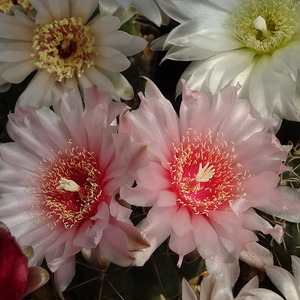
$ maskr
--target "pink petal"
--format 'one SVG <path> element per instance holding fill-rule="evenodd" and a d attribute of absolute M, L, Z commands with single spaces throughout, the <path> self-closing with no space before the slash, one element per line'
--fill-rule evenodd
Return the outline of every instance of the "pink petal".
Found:
<path fill-rule="evenodd" d="M 180 269 L 183 259 L 183 257 L 187 254 L 193 251 L 196 247 L 194 236 L 192 231 L 189 231 L 186 235 L 179 237 L 174 233 L 172 233 L 170 238 L 169 245 L 169 246 L 171 250 L 179 255 L 179 259 L 177 265 Z"/>
<path fill-rule="evenodd" d="M 172 228 L 175 233 L 178 237 L 184 237 L 189 232 L 193 230 L 193 227 L 190 219 L 194 217 L 190 215 L 190 213 L 186 207 L 180 207 L 174 216 L 171 223 Z"/>
<path fill-rule="evenodd" d="M 248 229 L 253 230 L 258 230 L 264 233 L 265 234 L 271 234 L 272 237 L 280 244 L 282 241 L 283 236 L 284 232 L 283 228 L 277 224 L 274 228 L 271 225 L 271 224 L 261 217 L 253 210 L 249 210 L 243 213 L 243 226 Z"/>
<path fill-rule="evenodd" d="M 75 256 L 72 256 L 68 258 L 68 259 L 54 274 L 54 276 L 55 286 L 61 299 L 64 299 L 62 293 L 68 286 L 70 283 L 75 274 Z"/>
<path fill-rule="evenodd" d="M 194 236 L 197 247 L 199 253 L 203 259 L 208 259 L 215 256 L 218 253 L 216 252 L 219 247 L 218 245 L 220 242 L 217 234 L 215 230 L 210 223 L 207 217 L 203 215 L 194 215 L 192 218 L 192 224 L 194 232 Z"/>
<path fill-rule="evenodd" d="M 142 230 L 142 234 L 145 239 L 149 242 L 150 246 L 149 248 L 140 251 L 135 254 L 136 262 L 135 260 L 135 265 L 139 266 L 143 266 L 158 246 L 165 241 L 172 231 L 171 225 L 172 219 L 177 210 L 176 206 L 163 207 L 159 207 L 155 205 L 149 212 L 147 218 L 143 220 L 138 224 L 138 228 Z"/>
<path fill-rule="evenodd" d="M 130 253 L 127 248 L 127 243 L 128 239 L 125 233 L 117 227 L 110 224 L 103 233 L 102 239 L 99 244 L 100 249 L 103 256 L 110 261 L 123 267 L 131 265 L 134 261 L 133 257 Z"/>

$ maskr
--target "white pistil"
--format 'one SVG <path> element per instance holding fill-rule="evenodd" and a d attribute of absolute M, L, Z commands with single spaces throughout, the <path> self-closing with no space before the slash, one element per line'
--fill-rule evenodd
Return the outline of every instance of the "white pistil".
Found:
<path fill-rule="evenodd" d="M 76 192 L 78 192 L 81 188 L 77 183 L 72 180 L 67 179 L 62 177 L 59 181 L 59 186 L 56 187 L 56 189 L 63 189 L 67 191 Z"/>
<path fill-rule="evenodd" d="M 253 22 L 254 28 L 261 31 L 265 39 L 269 39 L 270 37 L 270 33 L 268 29 L 267 30 L 267 26 L 266 22 L 264 18 L 260 16 L 258 16 Z"/>
<path fill-rule="evenodd" d="M 199 168 L 198 173 L 197 173 L 195 178 L 197 182 L 206 182 L 210 180 L 214 175 L 215 174 L 215 170 L 213 166 L 214 165 L 209 166 L 209 162 L 207 162 L 204 167 L 202 167 L 202 163 L 199 164 Z"/>

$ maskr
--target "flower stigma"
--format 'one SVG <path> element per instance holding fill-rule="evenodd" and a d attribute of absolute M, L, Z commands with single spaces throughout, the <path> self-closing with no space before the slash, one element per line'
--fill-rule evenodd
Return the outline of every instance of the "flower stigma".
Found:
<path fill-rule="evenodd" d="M 278 0 L 245 0 L 243 4 L 236 13 L 232 15 L 232 19 L 233 35 L 239 40 L 244 43 L 246 47 L 254 49 L 259 53 L 271 53 L 275 50 L 282 47 L 293 38 L 298 17 L 297 4 L 290 0 L 276 1 Z"/>
<path fill-rule="evenodd" d="M 57 226 L 63 226 L 67 229 L 78 225 L 83 221 L 96 213 L 98 204 L 102 199 L 102 190 L 100 185 L 103 177 L 97 167 L 97 163 L 92 153 L 85 149 L 79 150 L 78 147 L 72 147 L 71 151 L 67 150 L 64 152 L 58 151 L 58 156 L 49 158 L 48 160 L 44 159 L 40 162 L 40 167 L 36 170 L 36 174 L 33 178 L 31 190 L 37 198 L 35 206 L 33 209 L 40 218 L 49 220 L 49 225 L 53 228 Z"/>
<path fill-rule="evenodd" d="M 240 172 L 242 165 L 237 161 L 238 157 L 235 153 L 234 143 L 224 141 L 223 134 L 218 133 L 213 138 L 211 131 L 203 137 L 190 129 L 185 137 L 184 135 L 179 147 L 173 145 L 174 152 L 173 161 L 170 166 L 172 181 L 172 189 L 177 195 L 177 202 L 181 205 L 186 207 L 192 212 L 196 214 L 204 214 L 208 215 L 210 211 L 223 210 L 230 210 L 229 204 L 235 200 L 244 197 L 246 194 L 242 186 L 242 181 L 250 176 L 249 171 Z"/>
<path fill-rule="evenodd" d="M 67 179 L 62 177 L 59 181 L 59 185 L 55 188 L 58 189 L 65 189 L 63 190 L 74 192 L 78 192 L 84 195 L 86 195 L 86 190 L 77 184 L 75 181 Z"/>
<path fill-rule="evenodd" d="M 212 165 L 210 167 L 208 161 L 204 167 L 202 167 L 202 163 L 199 164 L 199 168 L 198 172 L 195 177 L 195 180 L 198 182 L 206 182 L 210 180 L 213 176 L 215 172 L 215 170 Z"/>
<path fill-rule="evenodd" d="M 89 26 L 82 24 L 82 20 L 79 16 L 78 18 L 73 17 L 68 19 L 56 20 L 49 24 L 42 24 L 37 26 L 33 40 L 33 52 L 32 56 L 35 60 L 35 65 L 41 69 L 45 69 L 50 73 L 56 73 L 58 77 L 58 81 L 61 81 L 65 78 L 71 78 L 75 76 L 79 77 L 84 73 L 84 69 L 95 65 L 91 54 L 95 53 L 95 39 L 90 33 Z"/>

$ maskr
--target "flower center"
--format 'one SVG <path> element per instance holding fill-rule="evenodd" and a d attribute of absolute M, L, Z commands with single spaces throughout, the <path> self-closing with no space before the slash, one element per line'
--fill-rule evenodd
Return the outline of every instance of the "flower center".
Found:
<path fill-rule="evenodd" d="M 241 185 L 242 180 L 250 176 L 248 171 L 241 173 L 239 170 L 241 164 L 237 162 L 237 156 L 232 142 L 228 143 L 223 139 L 223 135 L 218 133 L 213 141 L 210 131 L 206 136 L 197 135 L 190 130 L 182 139 L 180 147 L 174 147 L 174 161 L 170 165 L 173 191 L 177 194 L 179 204 L 185 206 L 192 212 L 198 214 L 204 214 L 208 215 L 210 211 L 222 210 L 226 210 L 230 209 L 229 203 L 246 195 Z"/>
<path fill-rule="evenodd" d="M 10 8 L 14 5 L 21 5 L 27 12 L 30 11 L 31 7 L 31 4 L 26 0 L 0 0 L 0 12 L 7 14 L 8 13 Z"/>
<path fill-rule="evenodd" d="M 82 221 L 92 216 L 96 212 L 99 201 L 101 201 L 102 190 L 100 186 L 102 176 L 100 172 L 97 168 L 97 164 L 93 154 L 84 149 L 80 151 L 73 147 L 71 151 L 59 152 L 59 158 L 53 157 L 47 160 L 42 160 L 40 168 L 36 171 L 37 175 L 33 178 L 32 191 L 37 197 L 36 207 L 32 209 L 41 215 L 39 216 L 43 219 L 47 218 L 51 227 L 62 225 L 67 229 L 76 226 Z"/>
<path fill-rule="evenodd" d="M 71 78 L 76 75 L 80 78 L 85 69 L 95 65 L 91 55 L 95 52 L 95 42 L 94 38 L 89 31 L 89 26 L 82 24 L 82 19 L 78 17 L 79 18 L 71 17 L 73 18 L 54 21 L 49 24 L 45 24 L 39 25 L 35 30 L 35 34 L 33 38 L 33 52 L 32 56 L 36 61 L 35 63 L 38 68 L 45 69 L 50 73 L 56 73 L 60 82 L 65 78 Z"/>
<path fill-rule="evenodd" d="M 254 49 L 260 53 L 271 52 L 281 47 L 293 37 L 295 33 L 294 31 L 297 24 L 297 19 L 298 15 L 297 10 L 297 3 L 295 3 L 291 0 L 280 1 L 274 0 L 245 0 L 243 6 L 240 7 L 238 12 L 232 15 L 232 24 L 234 32 L 234 36 L 239 40 L 245 44 L 245 46 Z"/>

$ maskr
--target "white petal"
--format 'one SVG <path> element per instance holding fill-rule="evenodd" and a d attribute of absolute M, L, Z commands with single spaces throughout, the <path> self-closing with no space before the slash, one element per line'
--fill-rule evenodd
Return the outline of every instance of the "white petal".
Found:
<path fill-rule="evenodd" d="M 211 292 L 211 297 L 205 299 L 210 300 L 216 300 L 223 299 L 230 300 L 233 298 L 232 293 L 232 288 L 236 281 L 238 277 L 239 273 L 239 267 L 238 260 L 228 253 L 221 248 L 219 251 L 218 256 L 213 257 L 207 260 L 206 259 L 206 264 L 207 270 L 210 276 L 214 277 L 215 283 Z M 201 300 L 202 300 L 202 293 L 200 288 L 200 296 Z"/>
<path fill-rule="evenodd" d="M 247 298 L 238 298 L 235 300 L 245 300 L 243 299 L 247 300 L 249 296 L 247 295 L 251 295 L 249 299 L 260 300 L 284 300 L 283 298 L 274 292 L 273 291 L 262 288 L 257 288 L 249 291 L 245 296 Z M 254 296 L 255 298 L 251 297 Z"/>
<path fill-rule="evenodd" d="M 5 62 L 17 62 L 32 60 L 31 53 L 32 55 L 32 50 L 28 51 L 17 50 L 17 47 L 15 50 L 1 51 L 0 54 L 0 61 Z M 33 63 L 34 65 L 34 62 Z"/>
<path fill-rule="evenodd" d="M 120 21 L 117 17 L 111 16 L 103 16 L 105 17 L 100 17 L 95 20 L 90 27 L 90 34 L 96 37 L 99 35 L 100 36 L 111 33 L 112 32 L 119 29 L 120 25 L 121 25 Z"/>
<path fill-rule="evenodd" d="M 266 266 L 265 270 L 268 276 L 274 284 L 279 290 L 286 298 L 288 300 L 290 300 L 299 299 L 300 297 L 299 287 L 297 286 L 294 278 L 291 274 L 291 273 L 284 269 L 276 266 Z"/>
<path fill-rule="evenodd" d="M 123 24 L 133 17 L 136 12 L 136 10 L 132 7 L 131 6 L 128 10 L 124 10 L 120 5 L 119 8 L 115 11 L 113 15 L 119 18 L 121 22 L 121 24 Z"/>
<path fill-rule="evenodd" d="M 79 79 L 78 77 L 78 81 L 83 89 L 88 88 L 93 86 L 93 84 L 84 73 L 83 73 Z"/>
<path fill-rule="evenodd" d="M 224 87 L 236 77 L 240 73 L 248 67 L 252 63 L 255 53 L 251 51 L 243 50 L 236 50 L 234 51 L 226 52 L 216 56 L 208 60 L 201 66 L 202 70 L 204 69 L 205 71 L 211 69 L 209 76 L 207 79 L 209 88 L 213 92 Z M 196 70 L 198 74 L 201 70 Z"/>
<path fill-rule="evenodd" d="M 171 18 L 179 23 L 181 23 L 189 19 L 189 17 L 184 14 L 183 13 L 180 8 L 178 8 L 175 1 L 163 0 L 156 0 L 157 4 L 158 4 L 160 9 L 161 9 L 162 19 L 163 17 L 162 24 L 164 25 L 168 25 L 169 18 Z M 168 16 L 168 19 L 166 19 L 166 16 Z"/>
<path fill-rule="evenodd" d="M 236 39 L 232 36 L 231 32 L 220 30 L 219 32 L 216 30 L 213 32 L 206 32 L 202 34 L 201 33 L 201 32 L 189 37 L 189 41 L 194 45 L 200 47 L 198 48 L 203 48 L 208 49 L 212 51 L 226 51 L 244 47 L 244 44 Z"/>
<path fill-rule="evenodd" d="M 276 74 L 270 70 L 271 62 L 271 58 L 267 55 L 263 55 L 256 63 L 251 76 L 249 88 L 249 94 L 250 100 L 253 105 L 258 112 L 264 116 L 271 117 L 273 113 L 274 105 L 277 99 L 280 89 L 280 82 L 276 80 Z M 279 85 L 277 87 L 276 81 Z"/>
<path fill-rule="evenodd" d="M 21 23 L 17 18 L 13 16 L 9 16 L 4 14 L 0 14 L 0 37 L 2 38 L 19 40 L 24 41 L 32 41 L 33 35 L 34 35 L 34 31 L 32 27 L 27 26 Z"/>
<path fill-rule="evenodd" d="M 280 207 L 271 203 L 267 206 L 261 207 L 258 208 L 262 211 L 273 216 L 284 219 L 291 222 L 298 223 L 300 222 L 300 204 L 299 200 L 300 194 L 300 190 L 294 188 L 282 186 L 281 186 L 276 189 L 280 192 L 282 196 L 281 200 L 282 208 L 280 205 Z"/>
<path fill-rule="evenodd" d="M 121 52 L 122 53 L 126 56 L 131 56 L 136 54 L 140 52 L 146 47 L 148 43 L 145 39 L 135 36 L 130 36 L 132 37 L 131 41 L 125 44 L 122 44 L 114 45 L 114 48 Z"/>
<path fill-rule="evenodd" d="M 244 294 L 246 295 L 249 291 L 255 288 L 258 288 L 259 284 L 259 281 L 258 276 L 256 276 L 252 278 L 240 291 L 238 295 L 238 296 L 242 296 Z"/>
<path fill-rule="evenodd" d="M 100 55 L 94 57 L 94 61 L 96 64 L 96 65 L 101 67 L 102 68 L 112 72 L 121 72 L 127 69 L 130 65 L 130 63 L 128 59 L 122 53 L 118 52 L 114 57 L 107 57 Z"/>
<path fill-rule="evenodd" d="M 267 249 L 255 242 L 252 242 L 247 244 L 247 250 L 243 250 L 240 254 L 240 259 L 247 263 L 249 265 L 261 270 L 264 270 L 265 266 L 272 265 L 273 265 L 273 257 L 269 250 Z"/>
<path fill-rule="evenodd" d="M 36 23 L 39 24 L 45 24 L 50 23 L 54 20 L 50 10 L 48 1 L 46 0 L 31 0 L 31 3 L 36 10 L 37 12 L 35 19 Z"/>
<path fill-rule="evenodd" d="M 174 28 L 167 36 L 165 43 L 165 45 L 172 44 L 172 45 L 183 46 L 189 46 L 190 42 L 189 37 L 196 33 L 197 32 L 200 25 L 198 19 L 196 19 L 191 21 L 183 23 Z"/>
<path fill-rule="evenodd" d="M 34 30 L 36 26 L 35 22 L 22 11 L 16 10 L 14 12 L 16 20 L 17 20 L 25 25 L 28 30 Z"/>
<path fill-rule="evenodd" d="M 297 69 L 298 69 L 293 56 L 293 51 L 292 47 L 285 47 L 275 51 L 272 55 L 271 63 L 274 70 L 275 71 L 279 73 L 283 74 L 287 76 L 291 76 L 291 77 L 295 82 L 297 79 Z"/>
<path fill-rule="evenodd" d="M 84 25 L 85 24 L 86 24 L 92 15 L 95 11 L 99 2 L 98 0 L 85 0 L 84 2 L 84 6 L 82 0 L 73 0 L 72 3 L 71 7 L 70 16 L 81 17 Z"/>
<path fill-rule="evenodd" d="M 132 5 L 141 13 L 147 18 L 157 25 L 157 26 L 161 26 L 162 19 L 161 16 L 160 12 L 156 4 L 151 0 L 132 0 Z"/>
<path fill-rule="evenodd" d="M 54 21 L 55 20 L 61 20 L 65 18 L 69 18 L 70 17 L 69 12 L 69 6 L 70 4 L 68 0 L 48 0 L 48 5 L 52 15 Z M 86 0 L 85 2 L 87 2 Z"/>
<path fill-rule="evenodd" d="M 133 0 L 116 0 L 122 7 L 127 10 L 128 8 L 129 10 L 130 5 L 132 1 Z M 115 1 L 115 0 L 111 0 L 114 1 Z"/>
<path fill-rule="evenodd" d="M 94 84 L 96 84 L 100 89 L 111 93 L 114 100 L 119 100 L 119 96 L 118 96 L 112 83 L 103 73 L 98 71 L 96 68 L 93 67 L 85 69 L 85 73 L 86 77 Z"/>
<path fill-rule="evenodd" d="M 127 32 L 119 31 L 119 30 L 105 35 L 101 35 L 101 37 L 99 37 L 99 42 L 95 44 L 99 45 L 108 46 L 113 46 L 122 44 L 126 44 L 130 42 L 132 40 L 132 36 L 126 33 Z"/>
<path fill-rule="evenodd" d="M 105 70 L 103 70 L 103 75 L 104 73 L 106 77 L 110 79 L 113 85 L 115 90 L 117 93 L 118 97 L 114 98 L 114 100 L 118 100 L 120 98 L 126 100 L 130 100 L 133 98 L 134 94 L 133 88 L 132 87 L 128 81 L 121 73 L 113 72 L 109 72 Z"/>
<path fill-rule="evenodd" d="M 182 300 L 197 300 L 196 294 L 194 292 L 191 287 L 188 283 L 185 278 L 183 278 L 182 283 Z"/>
<path fill-rule="evenodd" d="M 56 78 L 56 74 L 49 74 L 46 70 L 41 70 L 37 72 L 37 73 L 31 81 L 23 93 L 22 93 L 17 102 L 16 107 L 20 105 L 24 106 L 28 104 L 35 107 L 50 106 L 51 104 L 51 100 L 48 93 L 54 83 Z"/>
<path fill-rule="evenodd" d="M 120 4 L 115 0 L 99 0 L 99 4 L 100 16 L 102 17 L 108 15 L 113 15 L 120 6 Z"/>
<path fill-rule="evenodd" d="M 231 14 L 231 13 L 235 12 L 240 5 L 240 1 L 238 0 L 228 0 L 225 2 L 221 0 L 211 0 L 209 1 L 217 5 L 227 11 Z"/>
<path fill-rule="evenodd" d="M 210 51 L 212 50 L 202 49 L 193 45 L 189 45 L 188 47 L 184 47 L 184 46 L 180 47 L 176 46 L 172 46 L 168 51 L 162 62 L 166 60 L 167 59 L 179 61 L 187 61 L 200 60 L 208 58 L 216 54 L 216 52 Z"/>
<path fill-rule="evenodd" d="M 280 93 L 278 98 L 277 96 L 277 101 L 275 102 L 274 113 L 275 114 L 284 119 L 294 121 L 299 121 L 300 119 L 299 114 L 300 116 L 300 104 L 299 100 L 300 96 L 300 88 L 299 86 L 300 76 L 297 77 L 297 82 L 293 81 L 289 76 L 282 75 L 277 73 L 279 75 L 274 82 L 280 82 Z"/>
<path fill-rule="evenodd" d="M 219 26 L 220 22 L 222 22 L 224 18 L 228 18 L 230 16 L 225 12 L 209 2 L 210 1 L 187 0 L 181 1 L 183 0 L 172 0 L 172 5 L 178 9 L 178 14 L 174 15 L 170 14 L 170 17 L 177 19 L 180 23 L 188 18 L 190 20 L 200 19 L 204 23 L 209 19 L 215 20 L 216 25 L 214 26 Z M 174 12 L 176 10 L 171 10 Z M 166 12 L 169 13 L 169 11 Z"/>
<path fill-rule="evenodd" d="M 299 287 L 300 285 L 300 258 L 294 255 L 291 256 L 292 262 L 292 264 L 293 274 L 295 278 L 296 285 Z"/>
<path fill-rule="evenodd" d="M 25 79 L 27 75 L 28 75 L 33 71 L 36 69 L 36 64 L 35 66 L 33 59 L 28 60 L 21 63 L 13 64 L 12 63 L 11 67 L 6 69 L 2 74 L 2 78 L 12 83 L 19 83 Z"/>

